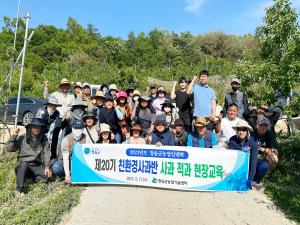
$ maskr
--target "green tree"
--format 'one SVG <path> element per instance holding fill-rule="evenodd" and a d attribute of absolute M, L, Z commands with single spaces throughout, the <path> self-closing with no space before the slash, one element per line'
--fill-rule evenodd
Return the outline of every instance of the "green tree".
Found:
<path fill-rule="evenodd" d="M 280 92 L 286 95 L 289 95 L 291 91 L 300 81 L 300 37 L 299 26 L 297 22 L 297 14 L 295 9 L 293 9 L 289 0 L 274 0 L 274 4 L 266 9 L 266 15 L 264 19 L 265 24 L 257 29 L 257 37 L 259 38 L 260 50 L 260 60 L 255 62 L 253 60 L 245 59 L 239 63 L 238 68 L 239 75 L 248 93 L 255 103 L 259 104 L 263 102 L 270 103 L 274 100 L 274 95 L 276 92 Z"/>

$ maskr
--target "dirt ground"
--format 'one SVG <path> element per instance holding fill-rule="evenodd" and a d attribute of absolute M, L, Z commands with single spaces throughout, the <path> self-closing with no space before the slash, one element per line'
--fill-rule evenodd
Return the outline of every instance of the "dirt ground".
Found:
<path fill-rule="evenodd" d="M 192 192 L 150 188 L 130 186 L 89 186 L 82 194 L 80 204 L 73 209 L 69 214 L 65 215 L 60 225 L 83 225 L 87 224 L 108 225 L 155 225 L 213 225 L 246 224 L 252 225 L 267 224 L 285 225 L 295 223 L 287 219 L 279 209 L 262 193 L 254 190 L 247 193 L 211 192 Z"/>

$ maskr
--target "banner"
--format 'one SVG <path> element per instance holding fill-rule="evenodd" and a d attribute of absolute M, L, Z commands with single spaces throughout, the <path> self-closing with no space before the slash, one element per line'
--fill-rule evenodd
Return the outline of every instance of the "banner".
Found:
<path fill-rule="evenodd" d="M 102 144 L 78 144 L 73 146 L 72 154 L 71 173 L 71 182 L 75 184 L 78 183 L 111 184 L 134 185 L 174 189 L 197 191 L 234 191 L 243 192 L 247 191 L 246 182 L 248 176 L 249 158 L 249 154 L 241 151 L 220 149 L 210 149 L 190 147 L 166 146 L 158 147 L 151 145 Z"/>

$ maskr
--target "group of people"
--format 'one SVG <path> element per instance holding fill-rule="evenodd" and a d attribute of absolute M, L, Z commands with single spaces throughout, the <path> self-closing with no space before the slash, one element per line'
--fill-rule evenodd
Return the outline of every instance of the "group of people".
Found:
<path fill-rule="evenodd" d="M 91 86 L 87 83 L 70 83 L 67 78 L 62 79 L 56 92 L 49 94 L 48 89 L 49 82 L 45 81 L 44 96 L 47 101 L 43 107 L 39 109 L 35 118 L 26 127 L 26 135 L 19 135 L 20 129 L 16 128 L 13 135 L 8 142 L 7 151 L 19 151 L 18 160 L 15 171 L 17 175 L 17 194 L 25 195 L 25 178 L 30 176 L 36 181 L 43 179 L 48 179 L 54 174 L 70 185 L 71 175 L 70 167 L 73 143 L 87 143 L 114 144 L 118 143 L 131 144 L 150 144 L 158 146 L 189 146 L 197 148 L 226 148 L 249 152 L 250 156 L 249 176 L 247 182 L 247 187 L 261 189 L 263 177 L 275 167 L 278 160 L 278 155 L 274 127 L 280 116 L 280 110 L 265 105 L 250 108 L 246 94 L 240 91 L 241 82 L 235 78 L 231 82 L 232 91 L 225 95 L 224 108 L 217 104 L 215 92 L 208 84 L 209 74 L 207 70 L 203 70 L 189 82 L 184 76 L 174 83 L 171 93 L 167 93 L 164 87 L 151 85 L 144 94 L 130 86 L 125 90 L 119 90 L 115 84 L 108 85 L 103 83 L 95 95 L 91 95 Z M 180 86 L 176 91 L 176 85 Z"/>

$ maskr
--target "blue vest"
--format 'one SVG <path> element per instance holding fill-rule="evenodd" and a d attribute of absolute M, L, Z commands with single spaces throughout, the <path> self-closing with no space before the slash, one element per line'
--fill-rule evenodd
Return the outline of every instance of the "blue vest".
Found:
<path fill-rule="evenodd" d="M 205 133 L 204 139 L 205 143 L 205 148 L 212 148 L 212 132 L 210 130 L 206 130 Z M 193 147 L 199 147 L 199 139 L 200 139 L 199 135 L 197 131 L 194 131 L 190 134 L 192 135 L 192 139 Z"/>

